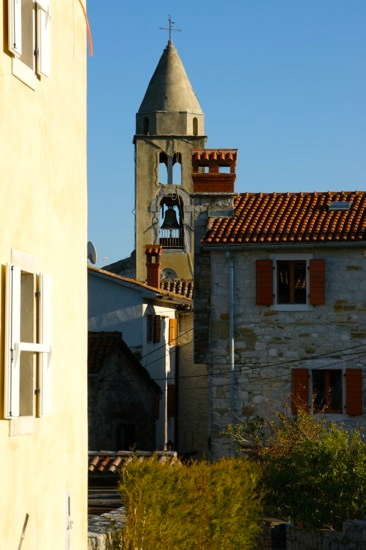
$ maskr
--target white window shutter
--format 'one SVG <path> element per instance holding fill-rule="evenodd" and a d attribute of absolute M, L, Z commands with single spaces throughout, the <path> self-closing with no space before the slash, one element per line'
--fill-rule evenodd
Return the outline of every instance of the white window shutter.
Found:
<path fill-rule="evenodd" d="M 50 75 L 51 56 L 50 45 L 50 6 L 48 0 L 43 0 L 41 1 L 37 1 L 37 74 L 49 77 Z"/>
<path fill-rule="evenodd" d="M 21 297 L 21 271 L 19 267 L 8 264 L 6 267 L 6 301 L 5 324 L 5 377 L 4 414 L 5 418 L 19 417 L 20 407 L 20 353 L 18 345 L 20 341 L 20 319 Z"/>
<path fill-rule="evenodd" d="M 47 274 L 40 274 L 40 289 L 39 324 L 40 343 L 51 348 L 52 332 L 52 303 L 51 301 L 52 287 L 51 275 Z M 40 393 L 39 414 L 43 416 L 51 415 L 52 403 L 52 376 L 51 351 L 40 354 Z"/>
<path fill-rule="evenodd" d="M 22 53 L 22 30 L 21 7 L 21 0 L 8 0 L 8 47 L 11 52 L 20 57 Z"/>

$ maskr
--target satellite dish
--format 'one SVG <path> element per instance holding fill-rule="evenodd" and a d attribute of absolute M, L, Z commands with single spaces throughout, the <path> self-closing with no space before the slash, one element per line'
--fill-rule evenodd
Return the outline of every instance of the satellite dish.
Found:
<path fill-rule="evenodd" d="M 87 258 L 92 264 L 96 264 L 97 260 L 97 253 L 94 244 L 90 241 L 88 241 L 87 246 Z"/>

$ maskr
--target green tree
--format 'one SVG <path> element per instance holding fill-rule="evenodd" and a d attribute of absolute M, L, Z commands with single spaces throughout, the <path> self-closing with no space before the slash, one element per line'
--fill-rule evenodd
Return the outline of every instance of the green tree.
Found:
<path fill-rule="evenodd" d="M 266 496 L 265 501 L 269 512 L 298 525 L 310 528 L 329 528 L 338 529 L 346 519 L 363 519 L 366 493 L 366 446 L 358 430 L 347 431 L 343 425 L 332 422 L 327 423 L 321 415 L 312 415 L 300 410 L 297 416 L 278 414 L 276 420 L 260 423 L 260 430 L 253 433 L 253 419 L 230 429 L 231 435 L 242 451 L 251 452 L 263 468 L 263 483 Z"/>

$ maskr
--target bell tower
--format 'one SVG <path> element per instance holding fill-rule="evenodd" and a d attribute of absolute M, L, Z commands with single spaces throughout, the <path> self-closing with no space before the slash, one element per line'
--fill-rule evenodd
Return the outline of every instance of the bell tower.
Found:
<path fill-rule="evenodd" d="M 204 132 L 204 115 L 189 80 L 180 58 L 170 38 L 149 84 L 136 117 L 136 132 L 134 137 L 135 155 L 135 225 L 136 280 L 146 281 L 146 264 L 145 245 L 159 245 L 163 248 L 160 260 L 162 274 L 167 276 L 188 279 L 193 278 L 193 252 L 194 248 L 193 227 L 194 223 L 193 210 L 192 150 L 205 148 L 206 139 Z"/>

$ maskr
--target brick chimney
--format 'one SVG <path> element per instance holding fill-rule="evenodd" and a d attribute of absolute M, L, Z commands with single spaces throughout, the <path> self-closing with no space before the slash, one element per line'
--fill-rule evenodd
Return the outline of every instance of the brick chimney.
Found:
<path fill-rule="evenodd" d="M 194 193 L 210 193 L 229 194 L 234 192 L 234 184 L 236 177 L 236 171 L 237 149 L 192 149 L 192 165 L 193 171 L 192 175 L 194 186 Z"/>
<path fill-rule="evenodd" d="M 161 268 L 160 257 L 162 253 L 162 245 L 145 245 L 146 264 L 147 272 L 147 285 L 156 288 L 160 288 L 160 282 Z"/>

